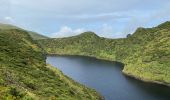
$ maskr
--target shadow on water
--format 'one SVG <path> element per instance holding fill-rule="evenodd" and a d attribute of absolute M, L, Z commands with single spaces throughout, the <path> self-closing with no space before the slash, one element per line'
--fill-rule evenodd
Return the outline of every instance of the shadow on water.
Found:
<path fill-rule="evenodd" d="M 93 63 L 97 63 L 104 64 L 102 63 L 106 64 L 115 65 L 119 66 L 119 67 L 122 71 L 124 67 L 124 64 L 120 62 L 115 61 L 111 61 L 100 59 L 98 59 L 94 57 L 85 56 L 77 55 L 51 55 L 47 57 L 59 57 L 63 58 L 63 57 L 68 59 L 71 60 L 76 59 L 74 60 L 80 61 L 80 62 L 85 64 L 89 63 L 90 60 L 92 64 Z"/>
<path fill-rule="evenodd" d="M 131 83 L 134 87 L 138 88 L 144 92 L 148 94 L 150 94 L 159 100 L 170 100 L 170 87 L 158 84 L 151 83 L 147 83 L 139 80 L 137 80 L 131 77 L 129 77 L 125 75 L 124 77 L 128 80 L 127 81 Z"/>
<path fill-rule="evenodd" d="M 123 68 L 124 65 L 121 63 L 95 59 L 96 58 L 77 56 L 51 56 L 47 57 L 47 62 L 58 68 L 63 71 L 63 73 L 77 81 L 87 86 L 95 89 L 99 92 L 104 96 L 106 100 L 170 100 L 170 88 L 162 85 L 159 85 L 150 83 L 146 83 L 135 79 L 130 77 L 125 76 L 122 72 Z"/>

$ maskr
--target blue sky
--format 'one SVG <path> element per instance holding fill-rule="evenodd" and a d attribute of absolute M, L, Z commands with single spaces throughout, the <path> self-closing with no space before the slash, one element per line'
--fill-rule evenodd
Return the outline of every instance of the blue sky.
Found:
<path fill-rule="evenodd" d="M 79 34 L 85 31 L 95 31 L 98 35 L 109 38 L 118 38 L 125 37 L 126 35 L 135 31 L 137 27 L 152 27 L 166 21 L 170 21 L 170 0 L 0 0 L 0 23 L 7 23 L 16 25 L 20 27 L 40 33 L 46 35 L 50 37 L 65 37 Z"/>

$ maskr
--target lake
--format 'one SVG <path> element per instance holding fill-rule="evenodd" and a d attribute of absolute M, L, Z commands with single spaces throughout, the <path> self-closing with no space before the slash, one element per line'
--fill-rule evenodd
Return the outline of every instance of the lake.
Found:
<path fill-rule="evenodd" d="M 121 72 L 123 68 L 123 66 L 119 63 L 101 60 L 98 60 L 94 58 L 77 56 L 48 56 L 47 59 L 47 63 L 57 67 L 59 69 L 66 75 L 78 82 L 96 90 L 105 97 L 106 100 L 170 100 L 170 88 L 165 86 L 155 84 L 147 83 L 142 82 L 126 76 Z"/>

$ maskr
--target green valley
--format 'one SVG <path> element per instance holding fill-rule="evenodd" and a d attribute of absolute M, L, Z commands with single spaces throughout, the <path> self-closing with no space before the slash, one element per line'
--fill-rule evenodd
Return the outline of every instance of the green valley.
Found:
<path fill-rule="evenodd" d="M 127 37 L 128 38 L 116 39 L 109 39 L 97 36 L 95 33 L 91 32 L 86 32 L 79 35 L 66 38 L 47 39 L 37 40 L 37 41 L 44 49 L 48 54 L 67 55 L 81 55 L 86 56 L 95 57 L 99 59 L 103 59 L 112 61 L 116 61 L 124 63 L 124 66 L 123 73 L 129 76 L 131 76 L 144 81 L 162 84 L 170 86 L 170 22 L 166 22 L 156 27 L 150 28 L 138 28 L 134 34 Z"/>
<path fill-rule="evenodd" d="M 10 27 L 6 25 L 1 25 L 0 32 L 0 100 L 99 100 L 103 98 L 94 90 L 86 87 L 76 82 L 70 78 L 64 75 L 62 72 L 55 68 L 50 65 L 46 64 L 46 54 L 45 52 L 35 40 L 31 38 L 28 31 L 23 30 L 12 26 Z"/>

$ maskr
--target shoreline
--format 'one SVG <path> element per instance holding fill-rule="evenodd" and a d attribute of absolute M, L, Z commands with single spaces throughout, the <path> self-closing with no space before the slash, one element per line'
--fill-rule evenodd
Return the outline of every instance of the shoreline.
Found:
<path fill-rule="evenodd" d="M 123 71 L 122 72 L 123 74 L 134 79 L 147 83 L 155 84 L 164 86 L 169 87 L 170 87 L 170 84 L 158 81 L 154 81 L 148 80 L 141 78 L 138 77 L 129 73 L 127 73 Z"/>
<path fill-rule="evenodd" d="M 99 100 L 105 100 L 104 96 L 99 92 L 93 88 L 87 86 L 81 83 L 80 83 L 72 78 L 66 75 L 60 70 L 58 69 L 54 66 L 48 63 L 47 62 L 46 67 L 55 72 L 59 72 L 58 71 L 64 76 L 65 76 L 65 78 L 72 82 L 74 82 L 74 83 L 82 86 L 89 89 L 94 90 L 95 90 L 95 91 L 99 97 Z"/>
<path fill-rule="evenodd" d="M 46 54 L 46 56 L 73 56 L 84 57 L 88 57 L 96 59 L 101 60 L 112 62 L 118 63 L 122 65 L 123 69 L 124 69 L 125 64 L 121 62 L 107 59 L 108 58 L 101 58 L 93 56 L 87 55 L 83 55 L 79 54 L 81 55 L 78 55 L 74 54 L 76 55 L 72 54 Z M 147 80 L 139 77 L 131 74 L 129 73 L 127 73 L 122 70 L 121 72 L 126 76 L 130 77 L 135 79 L 146 83 L 150 83 L 154 84 L 161 85 L 165 86 L 170 87 L 170 83 L 166 83 L 158 81 Z"/>
<path fill-rule="evenodd" d="M 81 55 L 67 54 L 48 54 L 45 56 L 71 56 L 84 57 L 88 57 L 100 60 L 112 62 L 118 63 L 122 65 L 123 67 L 124 65 L 125 64 L 119 61 L 109 60 L 111 59 L 97 57 L 88 55 Z"/>

